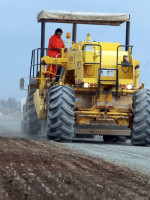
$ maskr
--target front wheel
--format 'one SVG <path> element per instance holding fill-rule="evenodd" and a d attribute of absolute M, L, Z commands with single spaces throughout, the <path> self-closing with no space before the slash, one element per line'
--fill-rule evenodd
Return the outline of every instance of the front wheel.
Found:
<path fill-rule="evenodd" d="M 41 125 L 36 112 L 34 104 L 34 96 L 35 90 L 31 90 L 28 95 L 28 99 L 27 114 L 27 121 L 26 132 L 26 136 L 32 138 L 38 138 L 38 131 L 40 131 L 41 127 Z"/>
<path fill-rule="evenodd" d="M 47 99 L 48 101 L 47 120 L 47 127 L 48 125 L 47 135 L 48 139 L 50 139 L 56 141 L 60 141 L 71 142 L 74 136 L 74 126 L 73 128 L 74 122 L 74 107 L 75 93 L 73 88 L 68 86 L 62 85 L 56 85 L 58 86 L 54 86 L 49 90 Z"/>

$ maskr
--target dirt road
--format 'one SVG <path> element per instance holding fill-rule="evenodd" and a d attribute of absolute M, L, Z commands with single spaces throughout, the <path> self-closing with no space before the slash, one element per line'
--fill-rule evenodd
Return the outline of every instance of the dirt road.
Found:
<path fill-rule="evenodd" d="M 115 145 L 105 144 L 101 141 L 97 141 L 82 143 L 65 143 L 61 144 L 50 141 L 37 141 L 24 139 L 20 132 L 20 119 L 12 116 L 5 116 L 0 119 L 0 196 L 0 200 L 12 200 L 17 199 L 22 200 L 37 200 L 58 199 L 62 200 L 81 199 L 85 200 L 102 199 L 120 200 L 127 199 L 146 200 L 150 199 L 150 176 L 133 171 L 126 166 L 132 167 L 130 166 L 137 160 L 137 164 L 140 168 L 149 167 L 148 163 L 149 159 L 149 148 L 137 148 L 133 147 L 129 144 L 125 145 Z M 103 159 L 116 163 L 116 165 L 105 161 Z M 121 165 L 118 165 L 120 160 Z M 139 150 L 141 154 L 138 153 Z"/>
<path fill-rule="evenodd" d="M 146 200 L 150 199 L 150 177 L 131 170 L 127 167 L 123 167 L 108 163 L 103 160 L 83 155 L 71 150 L 65 149 L 63 145 L 61 144 L 50 141 L 38 141 L 23 139 L 19 139 L 2 138 L 1 136 L 0 141 L 0 199 L 8 200 L 13 199 L 34 199 L 38 200 L 55 199 L 59 200 L 81 199 L 85 200 L 98 199 L 121 199 L 119 200 L 127 199 Z"/>

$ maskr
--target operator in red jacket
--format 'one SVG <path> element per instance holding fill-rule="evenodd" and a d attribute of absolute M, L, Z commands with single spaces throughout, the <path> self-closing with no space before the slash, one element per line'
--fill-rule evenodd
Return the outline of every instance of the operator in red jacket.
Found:
<path fill-rule="evenodd" d="M 65 46 L 63 40 L 61 38 L 62 32 L 63 34 L 62 29 L 58 28 L 57 30 L 56 28 L 55 34 L 49 39 L 49 43 L 48 48 L 52 50 L 48 50 L 48 51 L 47 55 L 51 57 L 55 57 L 60 58 L 61 56 L 61 50 L 54 50 L 57 49 L 65 48 Z M 56 68 L 57 67 L 53 65 L 52 72 L 53 73 L 52 76 L 53 77 L 56 72 Z M 48 72 L 50 70 L 50 66 L 48 66 L 47 69 Z M 58 67 L 57 71 L 60 71 L 60 67 L 58 65 L 57 68 Z M 49 77 L 50 77 L 50 74 L 48 73 L 45 74 Z"/>

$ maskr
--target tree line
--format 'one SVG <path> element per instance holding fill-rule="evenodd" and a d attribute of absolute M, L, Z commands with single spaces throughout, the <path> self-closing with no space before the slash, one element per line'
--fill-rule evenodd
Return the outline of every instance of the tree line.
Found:
<path fill-rule="evenodd" d="M 18 101 L 13 97 L 10 97 L 6 100 L 2 99 L 1 101 L 0 99 L 0 108 L 4 108 L 15 109 L 19 109 L 20 107 L 20 102 Z"/>

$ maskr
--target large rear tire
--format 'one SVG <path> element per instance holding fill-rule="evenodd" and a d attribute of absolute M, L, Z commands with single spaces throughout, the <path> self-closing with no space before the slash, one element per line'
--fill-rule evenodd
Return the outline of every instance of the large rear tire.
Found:
<path fill-rule="evenodd" d="M 133 145 L 144 146 L 150 146 L 150 90 L 144 89 L 139 89 L 141 90 L 136 91 L 133 97 L 134 116 L 133 121 L 133 127 L 132 132 L 131 141 Z"/>
<path fill-rule="evenodd" d="M 49 90 L 48 95 L 48 101 L 47 120 L 47 127 L 48 125 L 47 135 L 48 139 L 61 142 L 71 142 L 74 136 L 74 126 L 73 128 L 74 122 L 74 107 L 75 93 L 73 88 L 68 86 L 62 85 L 56 85 L 58 86 L 54 86 Z"/>
<path fill-rule="evenodd" d="M 27 114 L 27 126 L 26 130 L 27 128 L 26 133 L 27 137 L 33 138 L 37 139 L 35 138 L 38 138 L 38 132 L 40 129 L 41 128 L 39 119 L 38 118 L 35 108 L 33 100 L 34 100 L 34 96 L 35 90 L 31 90 L 28 95 L 28 99 Z"/>

